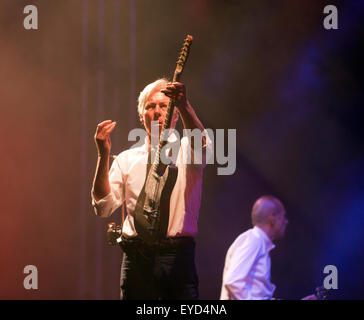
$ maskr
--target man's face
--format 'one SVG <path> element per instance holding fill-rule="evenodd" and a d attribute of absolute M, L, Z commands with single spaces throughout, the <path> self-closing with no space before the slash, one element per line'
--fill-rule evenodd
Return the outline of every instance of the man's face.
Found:
<path fill-rule="evenodd" d="M 166 115 L 167 108 L 170 100 L 166 95 L 158 90 L 153 90 L 148 99 L 142 114 L 140 118 L 146 129 L 148 135 L 151 136 L 151 125 L 152 121 L 159 121 L 158 128 L 160 134 Z"/>
<path fill-rule="evenodd" d="M 274 224 L 274 233 L 275 239 L 283 238 L 285 234 L 286 227 L 288 223 L 288 220 L 286 216 L 286 212 L 284 208 L 283 208 L 275 215 Z"/>

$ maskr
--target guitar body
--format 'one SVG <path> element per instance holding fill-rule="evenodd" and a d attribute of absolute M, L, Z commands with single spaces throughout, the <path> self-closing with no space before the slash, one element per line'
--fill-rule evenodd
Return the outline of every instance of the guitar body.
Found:
<path fill-rule="evenodd" d="M 178 168 L 173 166 L 168 166 L 168 176 L 165 183 L 163 190 L 161 194 L 160 209 L 161 214 L 160 215 L 160 226 L 159 233 L 165 237 L 166 237 L 168 228 L 169 220 L 170 198 L 176 182 L 178 174 Z"/>
<path fill-rule="evenodd" d="M 167 166 L 163 175 L 159 175 L 151 170 L 147 174 L 147 178 L 138 198 L 134 213 L 134 223 L 139 236 L 146 242 L 151 244 L 161 237 L 165 237 L 167 233 L 169 218 L 169 211 L 170 197 L 177 179 L 178 172 L 178 168 L 176 167 Z"/>

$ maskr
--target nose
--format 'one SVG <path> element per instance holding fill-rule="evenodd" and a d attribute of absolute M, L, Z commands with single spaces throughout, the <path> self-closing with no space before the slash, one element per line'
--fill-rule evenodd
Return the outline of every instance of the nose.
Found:
<path fill-rule="evenodd" d="M 159 117 L 161 113 L 161 109 L 158 103 L 155 107 L 154 112 L 155 117 L 158 116 Z"/>

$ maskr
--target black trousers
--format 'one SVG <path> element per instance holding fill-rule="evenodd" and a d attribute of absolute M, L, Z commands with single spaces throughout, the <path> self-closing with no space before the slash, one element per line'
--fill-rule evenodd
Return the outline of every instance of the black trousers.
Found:
<path fill-rule="evenodd" d="M 195 265 L 195 243 L 193 238 L 185 237 L 181 238 L 175 238 L 165 239 L 158 244 L 149 247 L 138 239 L 130 240 L 122 246 L 124 251 L 121 272 L 121 299 L 126 300 L 194 300 L 198 299 L 198 278 Z"/>

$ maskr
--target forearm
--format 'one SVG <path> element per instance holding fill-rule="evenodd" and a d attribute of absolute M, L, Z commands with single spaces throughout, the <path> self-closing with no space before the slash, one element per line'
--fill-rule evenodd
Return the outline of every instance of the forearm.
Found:
<path fill-rule="evenodd" d="M 197 128 L 198 129 L 202 131 L 204 130 L 204 126 L 203 125 L 197 116 L 189 101 L 187 101 L 186 106 L 183 108 L 179 108 L 179 113 L 180 115 L 185 129 L 190 129 L 192 130 Z"/>
<path fill-rule="evenodd" d="M 184 128 L 187 129 L 192 130 L 197 129 L 203 132 L 205 129 L 203 125 L 197 116 L 189 101 L 187 101 L 186 106 L 183 108 L 179 108 L 179 113 L 181 116 Z M 190 142 L 191 140 L 191 146 L 193 150 L 194 148 L 195 142 L 195 138 L 196 137 L 192 136 Z M 206 145 L 206 137 L 202 135 L 202 146 Z"/>
<path fill-rule="evenodd" d="M 93 191 L 95 199 L 95 200 L 99 200 L 103 198 L 110 193 L 111 190 L 109 180 L 109 155 L 99 155 L 98 157 L 95 175 L 93 183 Z"/>
<path fill-rule="evenodd" d="M 205 130 L 203 125 L 197 116 L 194 110 L 191 105 L 187 99 L 185 86 L 179 82 L 167 83 L 166 89 L 161 90 L 165 95 L 174 100 L 176 106 L 178 110 L 182 120 L 185 131 L 186 130 L 194 131 L 194 129 L 200 130 L 201 134 Z M 192 150 L 194 147 L 194 140 L 195 138 L 192 134 L 191 140 L 191 144 Z M 202 142 L 205 147 L 206 144 L 206 137 L 202 134 Z"/>

